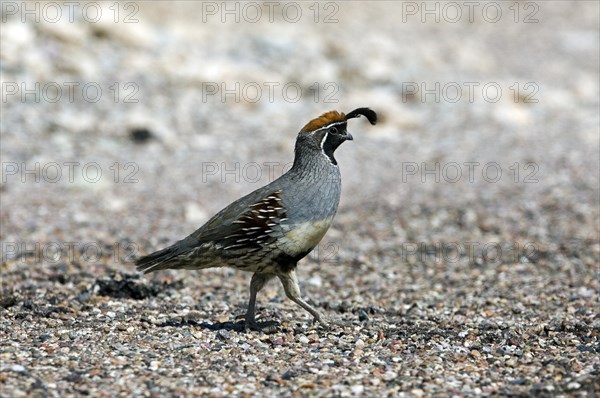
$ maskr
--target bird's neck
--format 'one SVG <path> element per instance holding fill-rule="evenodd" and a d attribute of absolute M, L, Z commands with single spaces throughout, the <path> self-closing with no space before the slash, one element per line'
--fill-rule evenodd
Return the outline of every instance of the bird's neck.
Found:
<path fill-rule="evenodd" d="M 300 178 L 312 178 L 316 179 L 327 178 L 333 174 L 339 174 L 338 166 L 331 161 L 319 148 L 300 148 L 296 147 L 294 163 L 289 172 Z"/>

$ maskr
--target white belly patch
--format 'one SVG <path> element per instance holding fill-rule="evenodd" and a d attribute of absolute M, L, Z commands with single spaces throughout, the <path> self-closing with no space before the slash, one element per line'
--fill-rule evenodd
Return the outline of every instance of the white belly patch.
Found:
<path fill-rule="evenodd" d="M 330 217 L 320 221 L 306 222 L 295 226 L 294 229 L 286 233 L 281 245 L 285 252 L 290 255 L 297 255 L 311 250 L 320 242 L 332 223 L 334 217 Z"/>

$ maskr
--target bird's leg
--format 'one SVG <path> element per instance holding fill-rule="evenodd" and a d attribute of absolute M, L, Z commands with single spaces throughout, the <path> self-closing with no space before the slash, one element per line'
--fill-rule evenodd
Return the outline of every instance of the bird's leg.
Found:
<path fill-rule="evenodd" d="M 278 274 L 279 279 L 280 279 L 285 291 L 287 297 L 299 305 L 311 314 L 314 318 L 314 320 L 324 324 L 324 322 L 319 313 L 311 306 L 307 302 L 302 299 L 298 282 L 296 274 L 295 269 L 293 269 L 286 273 L 282 274 Z"/>
<path fill-rule="evenodd" d="M 268 281 L 274 277 L 274 274 L 254 273 L 251 280 L 250 287 L 250 298 L 246 315 L 245 320 L 245 325 L 247 329 L 261 330 L 255 319 L 255 314 L 256 298 L 257 294 L 264 286 Z"/>

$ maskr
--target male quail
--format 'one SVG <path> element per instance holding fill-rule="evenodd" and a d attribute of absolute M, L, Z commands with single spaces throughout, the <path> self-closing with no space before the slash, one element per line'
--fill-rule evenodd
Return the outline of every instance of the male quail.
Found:
<path fill-rule="evenodd" d="M 226 266 L 254 273 L 250 285 L 250 299 L 245 318 L 246 328 L 261 329 L 255 320 L 256 295 L 269 280 L 276 276 L 280 279 L 287 297 L 309 312 L 316 321 L 323 322 L 319 313 L 301 297 L 295 269 L 298 261 L 304 257 L 317 245 L 331 225 L 339 203 L 341 187 L 340 172 L 333 152 L 345 141 L 354 139 L 346 130 L 347 120 L 364 115 L 372 125 L 377 121 L 376 113 L 368 108 L 358 108 L 347 114 L 334 111 L 327 112 L 309 122 L 299 132 L 295 146 L 295 158 L 292 168 L 279 178 L 234 202 L 215 215 L 204 225 L 187 237 L 166 248 L 136 260 L 137 269 L 146 273 L 164 269 L 199 269 Z"/>

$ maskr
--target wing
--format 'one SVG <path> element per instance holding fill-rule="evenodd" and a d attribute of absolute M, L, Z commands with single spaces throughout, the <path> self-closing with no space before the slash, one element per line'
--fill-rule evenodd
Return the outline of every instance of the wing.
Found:
<path fill-rule="evenodd" d="M 236 201 L 218 213 L 203 226 L 187 238 L 192 238 L 199 243 L 210 243 L 218 250 L 223 250 L 227 252 L 248 251 L 258 251 L 264 246 L 274 241 L 283 234 L 281 223 L 287 219 L 286 209 L 282 202 L 282 190 L 264 189 L 270 187 L 266 186 Z"/>

